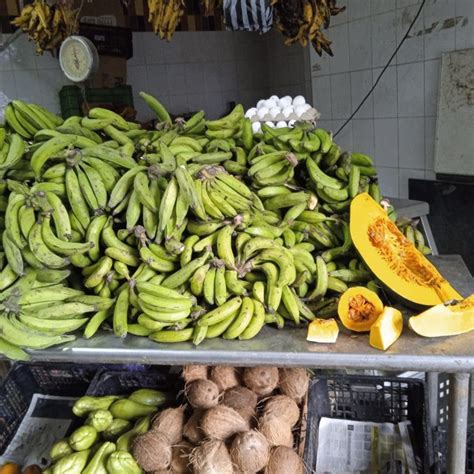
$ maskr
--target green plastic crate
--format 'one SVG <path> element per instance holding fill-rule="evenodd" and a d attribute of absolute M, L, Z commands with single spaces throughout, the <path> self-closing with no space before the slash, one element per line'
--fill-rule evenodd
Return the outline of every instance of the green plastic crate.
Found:
<path fill-rule="evenodd" d="M 82 105 L 83 99 L 81 91 L 78 86 L 64 86 L 59 93 L 60 100 L 61 114 L 64 119 L 74 115 L 82 116 Z"/>
<path fill-rule="evenodd" d="M 125 107 L 134 107 L 132 87 L 129 84 L 112 88 L 85 88 L 85 99 L 88 104 L 94 106 L 99 106 L 115 110 L 119 110 Z M 83 116 L 83 106 L 84 99 L 81 91 L 78 86 L 64 86 L 59 93 L 60 97 L 61 111 L 63 118 L 67 118 L 73 115 Z"/>

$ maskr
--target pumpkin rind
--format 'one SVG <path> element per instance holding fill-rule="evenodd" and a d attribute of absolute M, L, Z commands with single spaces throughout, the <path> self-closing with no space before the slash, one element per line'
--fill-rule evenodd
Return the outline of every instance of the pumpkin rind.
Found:
<path fill-rule="evenodd" d="M 432 306 L 449 300 L 462 298 L 459 294 L 441 275 L 437 270 L 425 257 L 402 233 L 390 219 L 382 207 L 366 193 L 361 193 L 352 200 L 350 211 L 350 231 L 353 242 L 357 250 L 371 271 L 390 289 L 408 301 L 421 305 Z"/>
<path fill-rule="evenodd" d="M 401 334 L 403 329 L 403 317 L 400 311 L 391 307 L 385 307 L 382 313 L 371 327 L 370 332 L 369 344 L 376 349 L 387 350 L 391 345 L 397 341 Z"/>
<path fill-rule="evenodd" d="M 458 335 L 474 330 L 474 295 L 471 296 L 455 304 L 439 304 L 409 319 L 409 325 L 413 331 L 422 336 L 427 337 L 437 337 Z"/>
<path fill-rule="evenodd" d="M 315 318 L 308 326 L 307 340 L 312 342 L 325 343 L 335 343 L 337 339 L 339 332 L 339 328 L 337 323 L 334 318 L 324 319 L 319 318 Z"/>
<path fill-rule="evenodd" d="M 384 305 L 376 293 L 364 287 L 351 287 L 341 295 L 338 306 L 338 314 L 341 321 L 346 328 L 358 332 L 365 332 L 369 331 L 372 325 L 383 311 Z"/>

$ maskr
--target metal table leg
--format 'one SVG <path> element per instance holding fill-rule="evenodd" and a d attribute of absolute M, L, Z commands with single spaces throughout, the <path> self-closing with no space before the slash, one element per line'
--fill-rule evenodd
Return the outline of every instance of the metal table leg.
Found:
<path fill-rule="evenodd" d="M 429 418 L 430 425 L 433 430 L 439 423 L 439 412 L 438 405 L 439 389 L 438 372 L 427 372 L 426 375 L 427 388 L 428 396 Z"/>
<path fill-rule="evenodd" d="M 420 219 L 422 226 L 427 242 L 428 246 L 431 248 L 433 256 L 434 255 L 438 255 L 438 252 L 436 244 L 429 223 L 427 214 L 422 216 L 420 216 Z"/>
<path fill-rule="evenodd" d="M 450 374 L 450 388 L 449 411 L 448 445 L 447 470 L 448 474 L 459 474 L 465 472 L 468 415 L 469 385 L 470 373 L 457 373 L 455 374 Z"/>

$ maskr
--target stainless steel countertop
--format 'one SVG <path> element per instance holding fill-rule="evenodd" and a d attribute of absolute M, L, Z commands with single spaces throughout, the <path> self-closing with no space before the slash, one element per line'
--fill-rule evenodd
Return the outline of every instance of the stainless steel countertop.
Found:
<path fill-rule="evenodd" d="M 221 339 L 207 340 L 197 347 L 189 343 L 171 344 L 157 344 L 145 338 L 130 336 L 123 340 L 103 331 L 90 340 L 79 339 L 71 343 L 41 351 L 29 351 L 35 361 L 66 361 L 96 363 L 142 363 L 162 365 L 181 365 L 191 363 L 214 364 L 226 364 L 239 366 L 268 365 L 325 368 L 341 368 L 395 370 L 412 370 L 446 372 L 465 372 L 474 371 L 474 342 L 473 333 L 447 338 L 428 339 L 417 336 L 406 326 L 402 336 L 386 353 L 369 347 L 367 335 L 358 335 L 342 330 L 336 344 L 319 344 L 306 342 L 306 329 L 287 329 L 279 330 L 267 327 L 252 341 L 228 341 Z M 474 281 L 460 256 L 450 256 L 432 257 L 433 262 L 460 293 L 467 295 L 474 292 Z"/>
<path fill-rule="evenodd" d="M 388 199 L 398 213 L 399 216 L 407 218 L 413 218 L 423 216 L 429 214 L 429 205 L 427 202 L 421 201 L 389 197 Z"/>

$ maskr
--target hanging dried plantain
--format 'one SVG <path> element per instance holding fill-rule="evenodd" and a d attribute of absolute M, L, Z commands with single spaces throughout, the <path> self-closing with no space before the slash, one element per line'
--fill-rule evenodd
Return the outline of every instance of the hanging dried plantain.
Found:
<path fill-rule="evenodd" d="M 78 10 L 73 9 L 72 4 L 72 0 L 59 0 L 51 5 L 44 0 L 34 0 L 34 2 L 24 7 L 19 15 L 11 23 L 20 28 L 29 36 L 29 39 L 35 42 L 37 54 L 43 54 L 44 51 L 53 51 L 60 45 L 65 38 L 78 32 Z"/>
<path fill-rule="evenodd" d="M 336 7 L 336 0 L 273 0 L 275 23 L 277 28 L 286 37 L 285 44 L 290 45 L 298 42 L 304 47 L 310 42 L 318 54 L 322 55 L 323 51 L 332 56 L 331 41 L 323 34 L 322 29 L 328 29 L 331 17 L 345 10 L 345 7 Z"/>
<path fill-rule="evenodd" d="M 181 18 L 185 11 L 185 5 L 184 0 L 148 0 L 148 10 L 149 8 L 148 22 L 152 25 L 154 33 L 159 35 L 161 39 L 165 39 L 170 41 L 178 25 Z"/>

